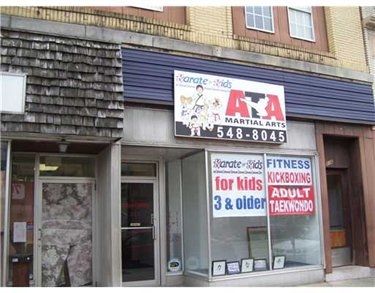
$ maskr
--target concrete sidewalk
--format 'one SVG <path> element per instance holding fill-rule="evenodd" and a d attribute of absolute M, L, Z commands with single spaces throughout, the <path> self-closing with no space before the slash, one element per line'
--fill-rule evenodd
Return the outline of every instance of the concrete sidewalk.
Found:
<path fill-rule="evenodd" d="M 374 277 L 370 277 L 368 278 L 364 278 L 350 279 L 335 281 L 329 281 L 305 285 L 301 286 L 303 287 L 375 287 L 375 279 Z"/>
<path fill-rule="evenodd" d="M 352 266 L 347 266 L 337 267 L 333 269 L 333 272 L 325 275 L 325 281 L 317 283 L 311 284 L 306 285 L 306 287 L 375 287 L 375 268 L 356 266 L 350 265 Z"/>

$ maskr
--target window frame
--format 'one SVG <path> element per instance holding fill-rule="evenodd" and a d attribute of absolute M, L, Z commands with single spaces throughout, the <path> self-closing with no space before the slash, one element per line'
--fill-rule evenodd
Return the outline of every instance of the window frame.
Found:
<path fill-rule="evenodd" d="M 273 7 L 271 6 L 259 6 L 262 7 L 262 14 L 263 12 L 263 7 L 267 7 L 270 9 L 271 15 L 271 22 L 272 30 L 269 30 L 251 26 L 248 22 L 247 17 L 248 14 L 252 14 L 246 10 L 249 7 L 257 7 L 255 6 L 244 6 L 245 22 L 246 29 L 256 30 L 259 31 L 269 33 L 275 33 L 274 16 L 273 11 Z M 262 15 L 262 20 L 264 25 L 264 15 Z M 253 14 L 255 18 L 255 9 Z"/>
<path fill-rule="evenodd" d="M 315 34 L 313 16 L 313 10 L 312 6 L 306 6 L 309 7 L 309 11 L 308 11 L 304 9 L 300 6 L 288 6 L 287 9 L 288 19 L 289 33 L 290 37 L 302 40 L 311 42 L 315 42 Z M 292 33 L 291 20 L 291 10 L 294 11 L 296 11 L 300 13 L 309 14 L 311 21 L 311 28 L 312 38 L 310 39 L 304 36 L 301 36 L 295 35 Z M 301 25 L 301 23 L 298 23 L 298 25 Z M 302 25 L 305 27 L 306 27 L 303 23 Z"/>

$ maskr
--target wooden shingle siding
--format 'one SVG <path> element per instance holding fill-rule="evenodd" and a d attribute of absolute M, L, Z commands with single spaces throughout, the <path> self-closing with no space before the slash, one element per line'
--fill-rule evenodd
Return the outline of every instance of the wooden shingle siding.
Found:
<path fill-rule="evenodd" d="M 106 139 L 122 138 L 124 113 L 123 86 L 121 58 L 121 49 L 119 45 L 78 39 L 73 39 L 15 31 L 2 30 L 1 49 L 1 72 L 27 73 L 25 105 L 25 114 L 1 114 L 1 132 L 23 132 L 100 137 Z"/>

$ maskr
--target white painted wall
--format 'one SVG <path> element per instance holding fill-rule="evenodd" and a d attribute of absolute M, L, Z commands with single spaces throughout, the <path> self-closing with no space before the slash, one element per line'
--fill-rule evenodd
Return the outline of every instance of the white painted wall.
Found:
<path fill-rule="evenodd" d="M 198 148 L 202 149 L 211 147 L 216 148 L 227 149 L 234 148 L 238 150 L 243 149 L 249 150 L 249 148 L 260 148 L 264 151 L 271 150 L 297 150 L 316 151 L 315 134 L 315 128 L 313 123 L 305 122 L 287 121 L 287 138 L 288 142 L 280 145 L 276 144 L 229 141 L 224 141 L 210 139 L 174 137 L 174 115 L 172 110 L 154 109 L 147 108 L 125 107 L 125 123 L 123 139 L 120 142 L 131 145 L 148 146 L 168 146 L 175 147 Z"/>

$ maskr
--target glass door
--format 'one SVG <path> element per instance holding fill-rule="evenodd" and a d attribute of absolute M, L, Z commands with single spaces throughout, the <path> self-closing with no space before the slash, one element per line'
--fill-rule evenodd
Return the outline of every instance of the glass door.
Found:
<path fill-rule="evenodd" d="M 141 181 L 122 182 L 121 189 L 121 223 L 122 245 L 122 280 L 125 284 L 139 286 L 159 286 L 159 276 L 158 231 L 157 221 L 158 215 L 157 211 L 156 190 L 156 185 L 154 181 L 150 180 L 143 180 Z"/>

